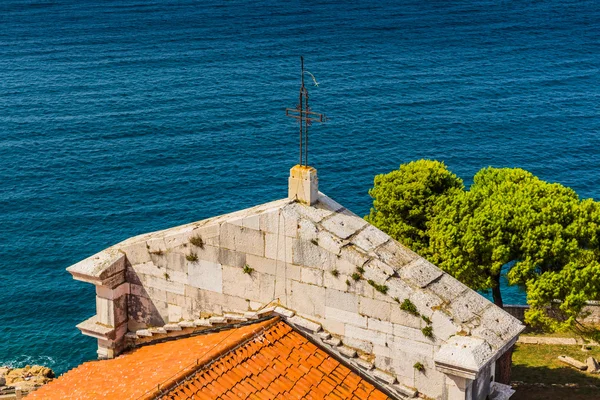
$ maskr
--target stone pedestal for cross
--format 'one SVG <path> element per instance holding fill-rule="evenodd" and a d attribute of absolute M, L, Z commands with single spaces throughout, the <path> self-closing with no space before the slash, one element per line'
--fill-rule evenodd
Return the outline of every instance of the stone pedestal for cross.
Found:
<path fill-rule="evenodd" d="M 313 167 L 302 165 L 296 165 L 291 168 L 290 172 L 288 192 L 288 197 L 291 199 L 295 199 L 304 204 L 312 205 L 318 200 L 318 181 L 317 170 Z"/>

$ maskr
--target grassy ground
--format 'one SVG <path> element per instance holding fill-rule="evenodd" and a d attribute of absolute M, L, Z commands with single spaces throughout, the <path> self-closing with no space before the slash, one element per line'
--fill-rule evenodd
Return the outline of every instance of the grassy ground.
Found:
<path fill-rule="evenodd" d="M 577 370 L 562 363 L 556 358 L 560 355 L 567 355 L 584 362 L 587 357 L 592 356 L 600 361 L 600 347 L 594 347 L 589 351 L 582 351 L 580 346 L 556 345 L 538 345 L 518 344 L 513 354 L 513 360 L 512 377 L 513 381 L 524 382 L 516 386 L 517 392 L 510 400 L 534 400 L 559 399 L 582 400 L 600 399 L 600 374 L 591 374 Z M 533 385 L 537 383 L 543 383 L 548 387 L 540 387 Z M 551 386 L 553 384 L 567 385 L 571 387 Z"/>

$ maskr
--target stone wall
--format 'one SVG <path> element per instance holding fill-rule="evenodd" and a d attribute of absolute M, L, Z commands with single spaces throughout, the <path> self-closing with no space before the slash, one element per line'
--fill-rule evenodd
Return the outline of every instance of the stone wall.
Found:
<path fill-rule="evenodd" d="M 583 308 L 582 313 L 585 317 L 581 319 L 582 322 L 587 324 L 600 325 L 600 301 L 589 301 L 585 307 Z M 529 309 L 529 305 L 504 305 L 503 309 L 514 317 L 518 319 L 522 322 L 524 322 L 525 316 L 525 312 Z"/>
<path fill-rule="evenodd" d="M 375 365 L 382 381 L 397 382 L 436 399 L 485 399 L 489 391 L 489 382 L 496 360 L 515 341 L 522 327 L 508 315 L 485 299 L 327 197 L 320 194 L 319 201 L 311 206 L 285 199 L 235 213 L 129 239 L 69 268 L 74 277 L 95 284 L 97 288 L 97 315 L 78 326 L 84 333 L 99 339 L 99 356 L 112 357 L 122 350 L 126 333 L 204 317 L 246 313 L 279 304 L 318 324 L 365 360 Z M 418 317 L 401 309 L 400 305 L 407 298 L 418 310 Z M 422 330 L 431 327 L 433 334 L 429 336 Z M 418 363 L 425 367 L 421 372 L 414 367 Z"/>

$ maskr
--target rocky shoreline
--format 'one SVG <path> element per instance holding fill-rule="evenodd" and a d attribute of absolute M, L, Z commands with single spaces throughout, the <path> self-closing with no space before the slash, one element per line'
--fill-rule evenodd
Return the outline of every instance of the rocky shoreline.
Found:
<path fill-rule="evenodd" d="M 10 395 L 15 395 L 19 399 L 21 394 L 24 395 L 38 388 L 54 379 L 55 375 L 52 369 L 42 366 L 37 365 L 31 366 L 28 365 L 23 368 L 12 368 L 5 366 L 0 366 L 0 398 L 4 398 L 5 394 L 9 396 L 5 398 L 11 398 Z"/>

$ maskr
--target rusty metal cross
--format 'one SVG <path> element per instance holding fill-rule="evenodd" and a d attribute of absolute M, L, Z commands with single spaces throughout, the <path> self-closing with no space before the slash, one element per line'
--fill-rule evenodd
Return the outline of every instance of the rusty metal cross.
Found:
<path fill-rule="evenodd" d="M 299 154 L 300 160 L 299 165 L 303 165 L 303 158 L 304 160 L 304 165 L 308 165 L 308 127 L 311 126 L 312 122 L 324 122 L 326 119 L 325 115 L 311 111 L 309 104 L 309 95 L 304 83 L 304 74 L 305 74 L 303 57 L 301 55 L 301 84 L 299 96 L 299 104 L 294 108 L 286 108 L 286 116 L 296 119 L 299 123 Z"/>

